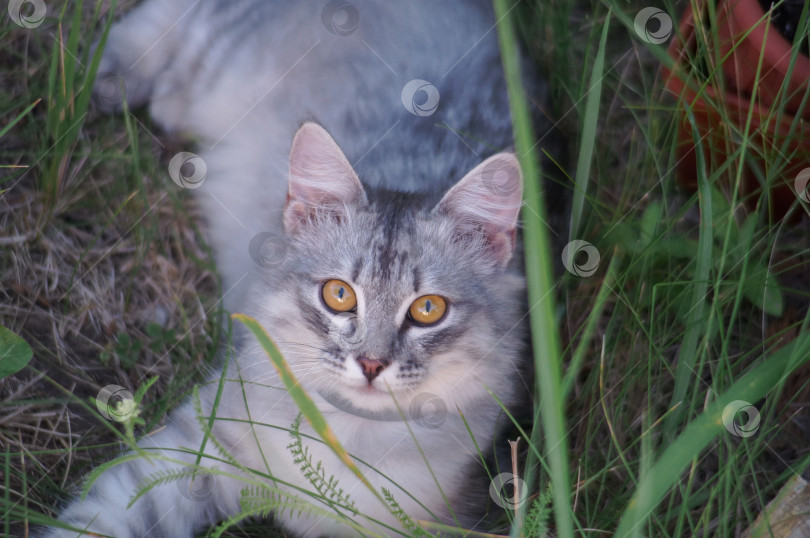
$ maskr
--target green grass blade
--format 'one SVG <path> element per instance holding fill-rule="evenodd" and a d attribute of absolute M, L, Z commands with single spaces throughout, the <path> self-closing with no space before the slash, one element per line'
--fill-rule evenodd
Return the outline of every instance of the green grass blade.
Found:
<path fill-rule="evenodd" d="M 110 7 L 107 18 L 104 23 L 100 39 L 97 47 L 92 57 L 83 82 L 83 87 L 76 99 L 76 110 L 75 114 L 79 116 L 86 113 L 89 106 L 92 95 L 92 89 L 103 54 L 116 10 L 117 1 L 113 0 Z"/>
<path fill-rule="evenodd" d="M 762 398 L 800 365 L 810 360 L 810 336 L 804 335 L 777 351 L 731 386 L 727 391 L 710 404 L 702 414 L 688 425 L 677 439 L 670 443 L 653 466 L 642 477 L 628 506 L 623 514 L 615 537 L 640 536 L 645 521 L 662 498 L 679 479 L 682 472 L 697 455 L 716 437 L 726 430 L 722 418 L 724 407 L 736 400 L 755 402 Z"/>
<path fill-rule="evenodd" d="M 597 127 L 602 89 L 603 72 L 605 60 L 605 54 L 610 18 L 610 11 L 605 20 L 596 57 L 594 63 L 586 101 L 584 117 L 580 141 L 580 147 L 576 169 L 571 214 L 571 223 L 569 231 L 569 241 L 578 237 L 589 179 L 594 150 L 595 141 L 597 136 Z"/>
<path fill-rule="evenodd" d="M 693 306 L 689 312 L 686 331 L 679 353 L 675 376 L 673 392 L 669 407 L 674 409 L 665 422 L 665 432 L 668 438 L 672 439 L 681 420 L 687 410 L 685 405 L 678 405 L 685 401 L 687 391 L 692 383 L 695 365 L 698 357 L 698 344 L 705 332 L 711 332 L 705 322 L 707 307 L 707 294 L 710 272 L 713 265 L 713 230 L 712 187 L 708 177 L 704 153 L 701 145 L 696 145 L 695 150 L 697 169 L 698 197 L 700 212 L 700 218 L 698 244 L 692 301 Z M 695 140 L 699 140 L 698 126 L 691 112 L 690 119 Z"/>
<path fill-rule="evenodd" d="M 195 466 L 199 467 L 202 458 L 213 427 L 215 422 L 225 384 L 226 377 L 233 352 L 232 342 L 230 340 L 227 347 L 225 360 L 209 418 L 207 424 L 207 428 L 204 428 L 204 434 L 198 454 L 195 460 Z M 229 325 L 228 329 L 229 341 L 233 331 L 233 321 L 229 319 Z M 195 386 L 195 394 L 197 390 Z"/>
<path fill-rule="evenodd" d="M 38 98 L 35 102 L 30 105 L 22 112 L 14 118 L 4 127 L 0 131 L 0 138 L 1 138 L 35 107 L 40 103 L 42 99 Z"/>
<path fill-rule="evenodd" d="M 619 258 L 613 257 L 611 261 L 590 312 L 583 331 L 577 337 L 579 343 L 574 352 L 567 370 L 562 382 L 562 397 L 566 398 L 573 386 L 587 353 L 591 349 L 593 336 L 602 317 L 609 295 L 615 292 L 613 288 L 616 282 L 616 277 Z"/>
<path fill-rule="evenodd" d="M 520 77 L 520 68 L 513 21 L 508 15 L 512 7 L 507 0 L 494 0 L 501 54 L 508 90 L 516 148 L 524 175 L 525 205 L 522 215 L 524 227 L 525 257 L 530 314 L 530 324 L 534 346 L 533 350 L 540 401 L 543 431 L 553 487 L 555 516 L 557 535 L 564 538 L 573 535 L 570 478 L 561 381 L 561 358 L 558 329 L 555 319 L 552 290 L 553 284 L 550 241 L 543 229 L 546 209 L 541 201 L 540 171 L 534 145 L 534 136 L 529 112 Z"/>

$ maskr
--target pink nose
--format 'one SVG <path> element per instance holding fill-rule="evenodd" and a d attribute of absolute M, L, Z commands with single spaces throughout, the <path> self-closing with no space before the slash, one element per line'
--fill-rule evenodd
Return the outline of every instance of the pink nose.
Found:
<path fill-rule="evenodd" d="M 382 361 L 374 359 L 370 359 L 365 356 L 361 356 L 356 359 L 359 364 L 360 365 L 364 375 L 370 384 L 385 368 L 387 365 Z"/>

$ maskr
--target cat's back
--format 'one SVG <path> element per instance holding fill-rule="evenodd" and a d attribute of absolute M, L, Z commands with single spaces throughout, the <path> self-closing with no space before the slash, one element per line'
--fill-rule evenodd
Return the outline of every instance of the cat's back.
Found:
<path fill-rule="evenodd" d="M 437 189 L 448 187 L 484 155 L 511 145 L 508 105 L 500 69 L 494 20 L 489 2 L 456 0 L 392 2 L 377 0 L 308 0 L 301 2 L 203 0 L 171 15 L 182 18 L 162 35 L 148 55 L 162 54 L 169 58 L 153 87 L 151 98 L 153 115 L 166 129 L 196 133 L 213 146 L 248 132 L 268 153 L 277 148 L 288 149 L 292 134 L 303 120 L 316 119 L 333 134 L 366 183 L 407 191 L 424 190 L 424 178 L 448 178 Z M 144 20 L 151 22 L 160 19 L 163 6 L 149 1 L 141 9 L 157 12 Z M 431 158 L 441 152 L 442 160 Z"/>
<path fill-rule="evenodd" d="M 404 2 L 377 0 L 309 0 L 293 2 L 259 0 L 147 0 L 131 11 L 112 31 L 99 73 L 111 73 L 113 91 L 122 81 L 131 107 L 149 103 L 151 115 L 166 130 L 192 135 L 199 143 L 195 150 L 206 163 L 207 176 L 197 189 L 211 232 L 211 239 L 227 288 L 239 282 L 251 264 L 250 241 L 264 233 L 281 234 L 281 212 L 287 191 L 288 159 L 293 135 L 304 120 L 313 120 L 323 125 L 331 134 L 367 187 L 426 195 L 423 200 L 430 208 L 446 190 L 488 155 L 512 147 L 511 123 L 492 7 L 487 0 L 411 0 Z M 235 293 L 228 295 L 227 304 L 239 304 Z M 541 103 L 545 97 L 532 89 L 534 99 Z M 96 91 L 105 91 L 104 77 Z"/>

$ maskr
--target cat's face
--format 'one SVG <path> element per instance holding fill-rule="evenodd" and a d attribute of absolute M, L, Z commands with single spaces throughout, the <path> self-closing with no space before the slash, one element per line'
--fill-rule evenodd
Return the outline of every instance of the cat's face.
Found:
<path fill-rule="evenodd" d="M 449 403 L 465 399 L 471 386 L 487 386 L 497 392 L 510 384 L 516 374 L 514 363 L 520 346 L 523 279 L 504 269 L 514 249 L 515 223 L 521 200 L 520 171 L 513 156 L 500 153 L 472 171 L 433 208 L 415 195 L 392 193 L 367 194 L 335 144 L 321 128 L 307 123 L 296 137 L 291 158 L 291 187 L 285 214 L 287 250 L 284 262 L 269 273 L 266 295 L 258 301 L 267 327 L 306 388 L 319 394 L 335 405 L 358 413 L 396 411 L 393 397 L 402 406 L 423 394 L 436 395 Z"/>

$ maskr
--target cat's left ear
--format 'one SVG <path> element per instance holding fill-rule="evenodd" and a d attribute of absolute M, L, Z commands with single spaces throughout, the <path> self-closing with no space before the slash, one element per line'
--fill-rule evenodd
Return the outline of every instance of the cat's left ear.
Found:
<path fill-rule="evenodd" d="M 293 233 L 309 221 L 317 213 L 328 213 L 340 219 L 347 207 L 366 200 L 365 192 L 355 171 L 335 141 L 325 129 L 316 123 L 309 122 L 300 127 L 293 140 L 290 156 L 289 186 L 283 216 L 284 229 L 288 233 Z"/>
<path fill-rule="evenodd" d="M 486 255 L 498 266 L 505 266 L 515 250 L 517 221 L 522 203 L 522 192 L 523 188 L 521 167 L 514 153 L 505 152 L 494 155 L 477 166 L 448 191 L 433 211 L 450 216 L 461 235 L 483 235 L 486 242 Z"/>

